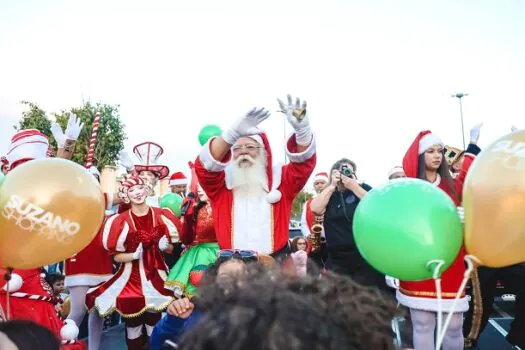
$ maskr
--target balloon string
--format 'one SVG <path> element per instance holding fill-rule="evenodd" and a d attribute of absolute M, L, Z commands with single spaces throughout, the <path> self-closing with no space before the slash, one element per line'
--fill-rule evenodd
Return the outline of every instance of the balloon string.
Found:
<path fill-rule="evenodd" d="M 457 306 L 457 304 L 463 293 L 469 280 L 471 275 L 475 268 L 475 264 L 474 261 L 479 264 L 479 260 L 474 256 L 470 255 L 466 255 L 464 259 L 467 263 L 467 269 L 465 272 L 463 280 L 458 291 L 450 309 L 447 315 L 447 317 L 441 331 L 438 335 L 436 345 L 436 350 L 440 349 L 442 344 L 448 327 L 451 321 L 454 311 Z"/>
<path fill-rule="evenodd" d="M 6 320 L 10 320 L 10 284 L 11 276 L 13 269 L 11 268 L 7 268 L 7 271 L 5 275 L 4 274 L 4 278 L 6 282 L 6 312 L 7 310 Z"/>
<path fill-rule="evenodd" d="M 437 304 L 438 308 L 437 315 L 437 334 L 441 334 L 442 320 L 443 315 L 442 308 L 442 297 L 440 272 L 445 263 L 443 260 L 432 260 L 427 263 L 427 266 L 433 265 L 435 264 L 433 275 L 433 278 L 435 282 L 435 286 L 437 298 Z M 440 350 L 437 347 L 436 350 Z"/>

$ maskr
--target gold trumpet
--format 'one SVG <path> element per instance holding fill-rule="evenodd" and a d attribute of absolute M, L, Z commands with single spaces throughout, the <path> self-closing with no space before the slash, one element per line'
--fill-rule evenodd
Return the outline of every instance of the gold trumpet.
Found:
<path fill-rule="evenodd" d="M 315 223 L 311 226 L 311 233 L 308 238 L 310 243 L 312 247 L 312 252 L 316 252 L 320 250 L 321 248 L 321 233 L 324 229 L 323 224 L 324 216 L 314 216 Z"/>

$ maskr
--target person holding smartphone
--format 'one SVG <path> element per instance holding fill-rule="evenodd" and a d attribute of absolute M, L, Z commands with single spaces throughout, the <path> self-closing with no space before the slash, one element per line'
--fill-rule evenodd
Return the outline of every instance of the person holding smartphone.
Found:
<path fill-rule="evenodd" d="M 311 209 L 314 215 L 324 216 L 324 228 L 329 261 L 328 266 L 333 272 L 351 277 L 358 283 L 385 289 L 385 277 L 371 267 L 360 254 L 355 243 L 353 232 L 353 220 L 356 209 L 360 201 L 372 188 L 368 184 L 358 181 L 356 174 L 356 164 L 351 160 L 344 158 L 337 161 L 332 167 L 330 172 L 331 178 L 330 184 L 316 197 L 311 201 Z"/>

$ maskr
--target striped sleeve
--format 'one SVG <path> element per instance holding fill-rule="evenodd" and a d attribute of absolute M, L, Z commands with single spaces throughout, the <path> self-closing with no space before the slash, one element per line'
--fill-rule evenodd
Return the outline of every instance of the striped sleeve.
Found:
<path fill-rule="evenodd" d="M 163 208 L 160 216 L 162 221 L 166 226 L 168 228 L 169 236 L 170 243 L 178 243 L 180 240 L 180 234 L 182 227 L 181 221 L 179 220 L 169 208 Z"/>
<path fill-rule="evenodd" d="M 126 241 L 129 230 L 129 226 L 124 219 L 123 215 L 119 214 L 116 214 L 109 217 L 106 221 L 103 228 L 102 240 L 104 248 L 111 254 L 113 255 L 126 252 Z"/>

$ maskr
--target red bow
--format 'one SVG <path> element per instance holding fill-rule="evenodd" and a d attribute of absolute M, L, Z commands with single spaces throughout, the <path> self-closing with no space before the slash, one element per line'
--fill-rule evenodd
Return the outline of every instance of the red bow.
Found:
<path fill-rule="evenodd" d="M 163 270 L 167 270 L 163 262 L 163 258 L 160 250 L 158 247 L 158 240 L 151 240 L 146 242 L 142 242 L 143 250 L 143 260 L 145 269 L 146 277 L 148 281 L 152 279 L 158 269 Z"/>

